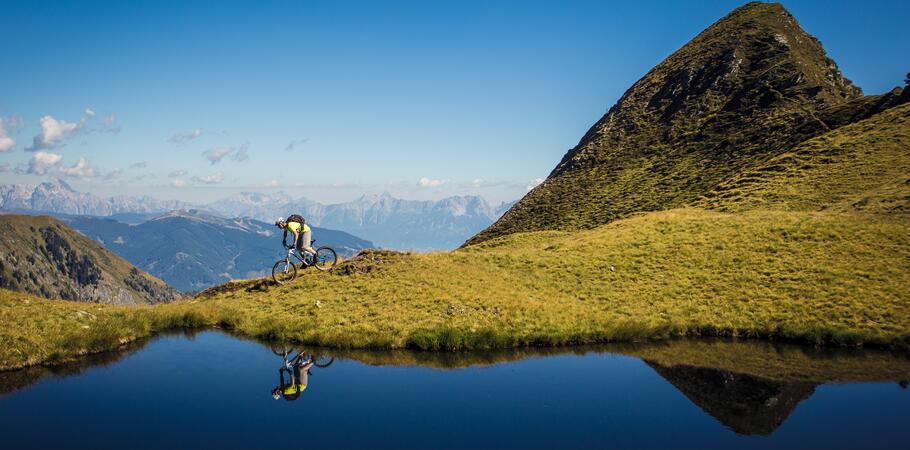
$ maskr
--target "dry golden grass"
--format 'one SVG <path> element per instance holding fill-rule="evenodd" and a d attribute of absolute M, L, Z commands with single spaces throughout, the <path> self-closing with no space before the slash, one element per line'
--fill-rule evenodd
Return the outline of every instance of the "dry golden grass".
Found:
<path fill-rule="evenodd" d="M 494 348 L 658 339 L 677 336 L 723 336 L 762 337 L 834 345 L 866 344 L 905 347 L 910 343 L 910 300 L 906 286 L 910 286 L 910 223 L 872 214 L 816 212 L 754 211 L 734 214 L 686 209 L 646 214 L 582 232 L 546 232 L 515 234 L 449 253 L 382 255 L 350 261 L 328 274 L 309 269 L 290 285 L 277 286 L 264 279 L 231 283 L 209 291 L 194 299 L 150 307 L 130 308 L 45 300 L 1 290 L 0 300 L 0 368 L 65 360 L 81 354 L 108 349 L 164 329 L 216 325 L 247 336 L 339 347 L 446 349 Z"/>
<path fill-rule="evenodd" d="M 194 301 L 202 314 L 248 335 L 324 345 L 351 347 L 414 347 L 426 349 L 450 349 L 572 344 L 691 335 L 774 337 L 815 343 L 905 345 L 910 335 L 910 311 L 906 286 L 910 284 L 910 234 L 906 223 L 869 215 L 756 211 L 732 215 L 691 209 L 647 214 L 583 232 L 548 232 L 516 234 L 454 252 L 404 255 L 370 265 L 359 260 L 360 270 L 305 274 L 289 286 L 274 286 L 264 280 L 235 283 Z"/>

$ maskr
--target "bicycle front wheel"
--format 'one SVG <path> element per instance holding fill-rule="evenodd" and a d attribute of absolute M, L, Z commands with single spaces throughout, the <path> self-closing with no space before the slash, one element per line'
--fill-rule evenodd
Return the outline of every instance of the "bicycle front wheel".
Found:
<path fill-rule="evenodd" d="M 293 263 L 286 259 L 284 260 L 280 260 L 276 262 L 272 269 L 272 278 L 277 284 L 282 285 L 291 281 L 297 276 L 297 268 Z"/>
<path fill-rule="evenodd" d="M 294 350 L 293 348 L 281 346 L 270 346 L 271 351 L 276 355 L 286 357 L 291 354 Z"/>
<path fill-rule="evenodd" d="M 334 362 L 334 358 L 333 357 L 321 356 L 317 356 L 314 361 L 314 364 L 316 367 L 325 368 L 329 366 Z"/>
<path fill-rule="evenodd" d="M 327 247 L 321 247 L 316 250 L 315 261 L 315 267 L 319 270 L 324 271 L 331 270 L 337 263 L 337 255 L 334 249 Z"/>

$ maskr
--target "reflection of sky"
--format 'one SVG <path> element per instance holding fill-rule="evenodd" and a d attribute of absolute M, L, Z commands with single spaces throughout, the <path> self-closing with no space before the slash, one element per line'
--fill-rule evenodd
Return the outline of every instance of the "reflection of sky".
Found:
<path fill-rule="evenodd" d="M 824 385 L 802 403 L 770 438 L 738 436 L 700 409 L 639 359 L 608 354 L 564 355 L 458 370 L 367 365 L 349 360 L 337 360 L 328 369 L 313 368 L 307 389 L 296 402 L 274 401 L 269 393 L 276 384 L 282 360 L 260 345 L 208 331 L 190 340 L 184 337 L 165 337 L 110 366 L 87 369 L 81 376 L 47 380 L 0 399 L 0 426 L 7 449 L 59 445 L 68 448 L 130 445 L 135 448 L 159 448 L 167 446 L 210 448 L 258 448 L 275 447 L 303 440 L 312 448 L 512 448 L 675 448 L 822 447 L 841 448 L 886 448 L 907 440 L 906 418 L 910 416 L 910 397 L 893 383 Z"/>
<path fill-rule="evenodd" d="M 39 131 L 39 119 L 46 115 L 75 124 L 84 118 L 86 106 L 97 114 L 80 131 L 49 150 L 63 156 L 59 164 L 91 181 L 74 179 L 76 187 L 104 194 L 147 194 L 187 200 L 212 200 L 240 190 L 284 189 L 322 201 L 348 200 L 366 192 L 386 191 L 403 198 L 437 198 L 449 194 L 481 193 L 494 202 L 519 198 L 534 179 L 546 176 L 560 158 L 633 82 L 666 56 L 743 1 L 681 2 L 590 2 L 513 1 L 444 2 L 266 2 L 253 7 L 232 2 L 5 2 L 0 37 L 2 56 L 0 116 L 20 115 L 25 127 L 12 133 L 18 145 L 0 158 L 10 169 L 27 162 L 31 155 L 23 151 Z M 902 1 L 796 1 L 786 4 L 808 31 L 817 35 L 849 76 L 870 93 L 879 93 L 901 83 L 910 57 L 905 35 L 910 23 Z M 4 172 L 3 181 L 35 181 L 41 178 Z M 293 160 L 302 154 L 316 169 L 304 172 Z M 178 180 L 167 175 L 180 169 L 189 173 Z"/>

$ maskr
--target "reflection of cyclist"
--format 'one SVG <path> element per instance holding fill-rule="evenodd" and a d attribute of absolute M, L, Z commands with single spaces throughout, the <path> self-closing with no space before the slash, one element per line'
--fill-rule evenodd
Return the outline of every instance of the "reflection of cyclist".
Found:
<path fill-rule="evenodd" d="M 299 398 L 300 394 L 307 388 L 308 381 L 309 369 L 315 364 L 312 358 L 303 359 L 303 354 L 296 356 L 292 364 L 287 364 L 279 370 L 279 385 L 272 390 L 272 397 L 277 400 L 282 397 L 288 401 L 293 401 Z M 291 365 L 291 370 L 287 367 Z"/>
<path fill-rule="evenodd" d="M 284 231 L 283 238 L 284 247 L 289 247 L 286 241 L 289 230 L 293 234 L 294 238 L 293 244 L 302 255 L 304 250 L 315 255 L 315 251 L 311 246 L 311 240 L 312 236 L 311 229 L 305 222 L 302 216 L 298 214 L 293 214 L 286 219 L 280 218 L 275 222 L 276 226 Z"/>

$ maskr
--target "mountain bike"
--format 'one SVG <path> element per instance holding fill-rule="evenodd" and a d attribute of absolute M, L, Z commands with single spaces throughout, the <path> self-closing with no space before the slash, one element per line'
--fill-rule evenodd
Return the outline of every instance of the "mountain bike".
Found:
<path fill-rule="evenodd" d="M 312 361 L 316 367 L 323 368 L 329 367 L 334 361 L 333 357 L 316 354 L 306 354 L 292 347 L 281 347 L 271 346 L 270 348 L 275 355 L 283 357 L 283 369 L 291 369 L 294 364 L 304 365 Z M 290 356 L 297 350 L 297 355 L 292 357 Z"/>
<path fill-rule="evenodd" d="M 272 277 L 275 282 L 280 285 L 286 284 L 296 278 L 298 269 L 293 259 L 295 259 L 301 263 L 301 268 L 305 269 L 312 266 L 321 271 L 331 270 L 337 263 L 337 254 L 334 249 L 324 246 L 317 248 L 314 254 L 304 250 L 302 256 L 295 250 L 294 245 L 287 247 L 287 254 L 284 259 L 279 260 L 273 265 L 272 272 Z M 312 239 L 311 246 L 317 241 Z"/>

